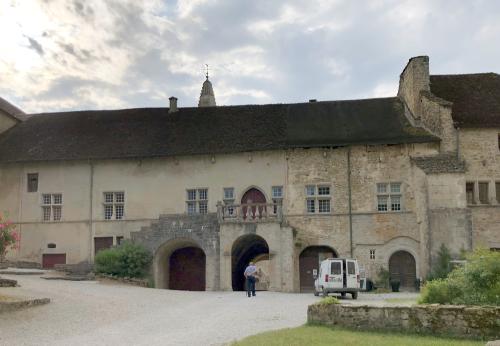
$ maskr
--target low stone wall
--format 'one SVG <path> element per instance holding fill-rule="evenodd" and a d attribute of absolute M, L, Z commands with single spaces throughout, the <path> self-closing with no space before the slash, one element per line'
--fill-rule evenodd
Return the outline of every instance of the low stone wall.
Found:
<path fill-rule="evenodd" d="M 1 278 L 0 276 L 0 287 L 15 287 L 17 286 L 17 282 L 18 281 L 9 279 Z"/>
<path fill-rule="evenodd" d="M 31 307 L 47 304 L 50 302 L 50 298 L 43 298 L 39 299 L 33 299 L 20 301 L 4 302 L 0 302 L 0 314 L 14 311 L 26 308 Z"/>
<path fill-rule="evenodd" d="M 473 338 L 496 339 L 500 338 L 500 307 L 478 307 L 431 305 L 423 305 L 408 307 L 391 307 L 361 306 L 332 304 L 328 305 L 322 304 L 309 305 L 308 312 L 308 323 L 331 325 L 337 325 L 350 328 L 396 331 L 450 335 L 467 338 Z"/>
<path fill-rule="evenodd" d="M 148 280 L 146 279 L 141 279 L 125 277 L 120 277 L 109 275 L 102 274 L 98 274 L 97 273 L 96 278 L 100 278 L 113 280 L 118 282 L 132 285 L 141 287 L 145 287 L 147 288 L 149 287 Z"/>

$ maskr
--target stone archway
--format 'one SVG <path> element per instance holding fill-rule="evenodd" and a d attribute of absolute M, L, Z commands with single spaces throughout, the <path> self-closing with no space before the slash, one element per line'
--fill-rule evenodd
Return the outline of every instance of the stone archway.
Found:
<path fill-rule="evenodd" d="M 190 239 L 175 239 L 166 242 L 158 248 L 154 256 L 155 288 L 199 291 L 205 290 L 206 284 L 206 256 L 204 251 L 197 243 Z"/>
<path fill-rule="evenodd" d="M 319 263 L 325 259 L 330 258 L 337 257 L 337 254 L 335 250 L 328 246 L 309 246 L 304 249 L 301 253 L 299 257 L 300 288 L 300 292 L 312 292 L 314 289 L 314 282 L 313 271 L 314 269 L 319 270 Z"/>
<path fill-rule="evenodd" d="M 415 259 L 413 255 L 406 251 L 401 250 L 392 254 L 389 260 L 389 265 L 390 279 L 400 281 L 401 287 L 410 288 L 415 287 L 416 273 L 416 263 Z"/>
<path fill-rule="evenodd" d="M 240 237 L 234 241 L 231 252 L 232 291 L 240 291 L 245 289 L 245 279 L 243 274 L 246 267 L 250 261 L 256 262 L 257 267 L 262 271 L 270 266 L 264 262 L 269 263 L 269 247 L 264 238 L 254 234 L 248 234 Z M 261 289 L 267 289 L 266 285 L 259 284 L 256 285 Z M 270 274 L 263 272 L 262 278 L 264 278 Z"/>

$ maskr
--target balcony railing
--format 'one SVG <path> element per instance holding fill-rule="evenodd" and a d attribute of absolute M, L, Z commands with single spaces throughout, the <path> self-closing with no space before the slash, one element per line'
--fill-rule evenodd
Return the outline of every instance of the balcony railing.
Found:
<path fill-rule="evenodd" d="M 224 204 L 220 201 L 217 205 L 217 211 L 219 222 L 246 222 L 250 223 L 261 222 L 282 222 L 282 207 L 281 203 L 260 203 L 238 204 Z"/>

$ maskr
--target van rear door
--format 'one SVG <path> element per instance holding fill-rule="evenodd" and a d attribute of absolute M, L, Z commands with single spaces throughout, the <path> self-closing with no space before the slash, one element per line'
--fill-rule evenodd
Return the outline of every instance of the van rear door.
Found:
<path fill-rule="evenodd" d="M 352 260 L 346 260 L 346 272 L 347 270 L 346 277 L 347 283 L 347 288 L 359 288 L 358 281 L 358 275 L 356 265 L 356 261 Z"/>
<path fill-rule="evenodd" d="M 329 283 L 328 287 L 333 288 L 342 288 L 343 286 L 343 275 L 342 260 L 331 260 L 330 263 L 330 276 Z"/>

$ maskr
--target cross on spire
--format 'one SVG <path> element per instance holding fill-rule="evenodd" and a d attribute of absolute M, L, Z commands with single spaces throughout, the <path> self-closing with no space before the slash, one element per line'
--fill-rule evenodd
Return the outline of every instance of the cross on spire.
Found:
<path fill-rule="evenodd" d="M 205 64 L 206 70 L 206 78 L 208 81 L 209 77 L 209 65 L 207 64 Z"/>

